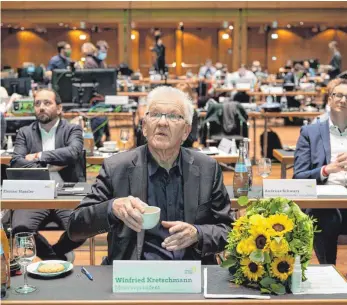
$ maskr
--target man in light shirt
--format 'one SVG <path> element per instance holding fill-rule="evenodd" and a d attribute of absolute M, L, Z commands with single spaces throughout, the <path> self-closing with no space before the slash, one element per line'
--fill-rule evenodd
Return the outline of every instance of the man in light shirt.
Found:
<path fill-rule="evenodd" d="M 74 182 L 85 181 L 83 165 L 83 141 L 82 130 L 80 126 L 71 124 L 61 118 L 62 110 L 61 100 L 58 94 L 50 89 L 41 89 L 35 94 L 34 107 L 37 121 L 20 129 L 16 137 L 13 157 L 11 161 L 11 167 L 33 168 L 48 167 L 50 172 L 50 178 L 58 182 Z M 12 219 L 14 233 L 25 232 L 37 232 L 42 224 L 54 221 L 60 223 L 66 229 L 71 210 L 61 209 L 41 209 L 39 210 L 32 209 L 28 210 L 15 210 Z M 71 255 L 65 256 L 84 242 L 73 242 L 69 238 L 65 231 L 59 240 L 55 245 L 51 246 L 45 238 L 41 234 L 36 234 L 37 255 L 42 259 L 72 259 Z"/>
<path fill-rule="evenodd" d="M 330 88 L 328 101 L 330 108 L 330 116 L 328 120 L 311 125 L 303 126 L 296 147 L 294 169 L 294 178 L 299 179 L 316 179 L 318 184 L 340 185 L 347 186 L 347 80 L 341 79 Z M 337 246 L 337 239 L 340 234 L 347 234 L 347 209 L 333 209 L 308 209 L 307 213 L 318 219 L 318 228 L 322 231 L 315 235 L 314 246 L 318 259 L 321 264 L 336 264 Z"/>

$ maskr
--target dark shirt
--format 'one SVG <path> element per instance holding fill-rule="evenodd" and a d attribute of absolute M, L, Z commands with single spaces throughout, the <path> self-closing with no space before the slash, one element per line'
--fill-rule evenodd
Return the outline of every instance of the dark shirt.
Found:
<path fill-rule="evenodd" d="M 92 55 L 87 55 L 85 59 L 84 65 L 84 69 L 90 69 L 105 68 L 105 64 L 104 61 L 99 60 L 98 58 Z"/>
<path fill-rule="evenodd" d="M 47 67 L 47 71 L 52 71 L 55 69 L 67 69 L 70 63 L 70 60 L 67 58 L 65 58 L 60 55 L 54 55 L 50 60 Z"/>
<path fill-rule="evenodd" d="M 147 156 L 148 160 L 148 205 L 153 206 L 158 206 L 161 210 L 160 221 L 158 225 L 154 228 L 145 232 L 145 237 L 143 249 L 142 259 L 151 260 L 182 260 L 186 250 L 172 251 L 168 251 L 161 246 L 161 243 L 170 235 L 167 229 L 161 225 L 161 221 L 184 221 L 183 176 L 181 160 L 181 153 L 177 158 L 169 172 L 165 169 L 159 166 L 148 150 Z"/>
<path fill-rule="evenodd" d="M 330 64 L 333 68 L 333 69 L 329 71 L 330 79 L 332 79 L 336 78 L 337 75 L 341 73 L 342 59 L 340 52 L 336 51 L 338 52 L 335 52 L 330 62 Z"/>

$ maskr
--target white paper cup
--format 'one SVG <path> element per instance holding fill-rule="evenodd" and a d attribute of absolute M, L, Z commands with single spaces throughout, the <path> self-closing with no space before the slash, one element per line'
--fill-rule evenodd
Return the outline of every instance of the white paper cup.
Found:
<path fill-rule="evenodd" d="M 153 206 L 149 206 L 145 207 L 145 212 L 146 213 L 142 214 L 143 221 L 142 225 L 142 229 L 151 229 L 155 227 L 158 223 L 160 219 L 160 208 Z"/>

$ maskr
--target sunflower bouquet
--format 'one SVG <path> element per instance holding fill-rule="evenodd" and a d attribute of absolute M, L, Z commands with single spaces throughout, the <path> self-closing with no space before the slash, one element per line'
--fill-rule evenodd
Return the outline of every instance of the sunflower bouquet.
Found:
<path fill-rule="evenodd" d="M 313 219 L 306 215 L 301 210 L 293 201 L 278 197 L 280 198 L 260 199 L 248 206 L 245 215 L 237 219 L 233 224 L 233 228 L 228 236 L 228 241 L 225 254 L 226 259 L 222 263 L 222 267 L 229 268 L 232 277 L 231 281 L 236 284 L 243 285 L 259 289 L 263 293 L 268 293 L 283 294 L 290 291 L 289 286 L 290 278 L 293 271 L 295 256 L 300 256 L 303 280 L 306 280 L 305 272 L 312 255 L 314 234 L 316 230 Z"/>

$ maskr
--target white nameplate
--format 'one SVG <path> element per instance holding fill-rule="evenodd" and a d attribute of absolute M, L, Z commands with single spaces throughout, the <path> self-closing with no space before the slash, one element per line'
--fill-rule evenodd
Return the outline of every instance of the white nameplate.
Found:
<path fill-rule="evenodd" d="M 113 263 L 113 292 L 116 293 L 201 293 L 201 261 L 125 261 L 115 260 Z"/>
<path fill-rule="evenodd" d="M 129 97 L 127 96 L 122 96 L 110 95 L 106 95 L 105 98 L 105 104 L 110 105 L 127 105 L 129 101 Z"/>
<path fill-rule="evenodd" d="M 299 198 L 302 199 L 313 199 L 317 198 L 317 194 L 316 181 L 315 179 L 263 179 L 263 198 L 283 197 L 291 199 Z"/>
<path fill-rule="evenodd" d="M 55 195 L 55 188 L 56 182 L 53 180 L 3 180 L 2 194 L 2 198 L 5 199 L 54 199 Z"/>

